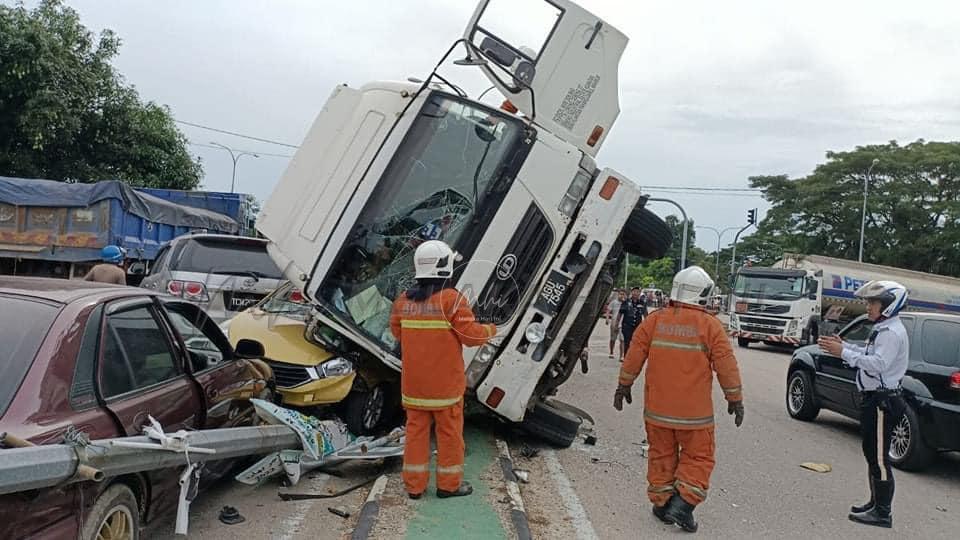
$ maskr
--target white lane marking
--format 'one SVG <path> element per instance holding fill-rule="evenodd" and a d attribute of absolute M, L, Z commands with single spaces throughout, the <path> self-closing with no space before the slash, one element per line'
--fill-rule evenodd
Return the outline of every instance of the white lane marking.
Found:
<path fill-rule="evenodd" d="M 555 451 L 551 449 L 544 449 L 542 453 L 546 467 L 557 487 L 562 503 L 570 517 L 578 540 L 599 540 L 586 511 L 583 507 L 569 479 L 566 475 Z"/>
<path fill-rule="evenodd" d="M 306 501 L 297 503 L 293 512 L 283 519 L 280 524 L 280 534 L 276 540 L 292 540 L 299 530 L 316 501 Z M 331 477 L 325 473 L 321 473 L 310 479 L 308 491 L 320 491 Z"/>

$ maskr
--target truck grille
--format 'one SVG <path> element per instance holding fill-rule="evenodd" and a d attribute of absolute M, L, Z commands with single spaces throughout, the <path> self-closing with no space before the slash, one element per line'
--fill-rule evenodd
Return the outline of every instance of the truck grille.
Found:
<path fill-rule="evenodd" d="M 747 303 L 747 313 L 774 314 L 785 314 L 789 312 L 791 306 L 785 305 L 773 305 L 753 303 Z"/>
<path fill-rule="evenodd" d="M 738 318 L 740 330 L 753 333 L 782 334 L 787 324 L 787 320 L 752 317 L 740 315 Z"/>
<path fill-rule="evenodd" d="M 543 260 L 549 255 L 548 251 L 553 241 L 553 232 L 546 218 L 533 203 L 527 210 L 514 235 L 507 246 L 505 252 L 497 264 L 474 309 L 478 320 L 499 325 L 509 320 L 516 311 L 520 301 L 537 276 L 537 272 Z"/>
<path fill-rule="evenodd" d="M 268 360 L 267 363 L 273 370 L 275 380 L 278 388 L 292 388 L 309 382 L 311 378 L 305 367 L 301 366 Z"/>

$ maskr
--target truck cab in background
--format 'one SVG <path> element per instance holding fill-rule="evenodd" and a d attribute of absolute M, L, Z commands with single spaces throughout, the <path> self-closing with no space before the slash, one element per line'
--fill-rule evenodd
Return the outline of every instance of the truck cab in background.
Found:
<path fill-rule="evenodd" d="M 662 256 L 672 237 L 664 222 L 643 207 L 646 200 L 637 184 L 612 169 L 599 169 L 593 159 L 618 114 L 617 64 L 628 39 L 616 29 L 568 0 L 523 1 L 551 13 L 536 49 L 500 40 L 497 25 L 505 19 L 495 14 L 508 3 L 481 1 L 464 35 L 437 66 L 462 47 L 466 57 L 457 64 L 478 67 L 511 104 L 497 109 L 473 99 L 435 71 L 422 83 L 376 82 L 354 89 L 341 85 L 334 90 L 258 218 L 257 230 L 271 241 L 267 249 L 289 279 L 299 285 L 315 307 L 307 332 L 313 340 L 356 362 L 378 361 L 400 371 L 400 347 L 388 328 L 392 302 L 413 283 L 413 253 L 426 240 L 443 240 L 464 257 L 450 282 L 470 300 L 479 321 L 495 323 L 499 333 L 484 346 L 463 352 L 469 395 L 504 420 L 523 424 L 531 431 L 561 446 L 572 443 L 581 419 L 547 398 L 570 376 L 611 291 L 625 251 L 644 257 Z"/>

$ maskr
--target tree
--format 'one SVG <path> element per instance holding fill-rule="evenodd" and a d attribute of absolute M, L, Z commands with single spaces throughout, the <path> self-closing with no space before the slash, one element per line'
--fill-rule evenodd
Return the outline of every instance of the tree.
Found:
<path fill-rule="evenodd" d="M 960 142 L 928 142 L 920 140 L 902 147 L 894 141 L 884 145 L 863 146 L 848 152 L 828 152 L 826 163 L 820 164 L 808 177 L 792 180 L 785 176 L 763 176 L 750 178 L 751 186 L 765 189 L 765 198 L 774 205 L 758 229 L 757 236 L 792 252 L 818 254 L 856 260 L 858 255 L 864 180 L 869 180 L 864 256 L 864 261 L 933 273 L 960 276 Z M 874 159 L 879 160 L 868 178 L 867 173 Z"/>
<path fill-rule="evenodd" d="M 106 179 L 120 179 L 137 186 L 190 189 L 198 185 L 202 172 L 201 163 L 187 152 L 187 139 L 176 127 L 169 108 L 151 102 L 143 103 L 134 88 L 126 84 L 110 63 L 119 50 L 120 40 L 112 31 L 106 30 L 96 37 L 82 24 L 76 11 L 63 5 L 62 0 L 42 0 L 36 9 L 28 10 L 21 4 L 14 7 L 0 6 L 0 175 L 42 178 L 65 181 L 91 182 Z"/>

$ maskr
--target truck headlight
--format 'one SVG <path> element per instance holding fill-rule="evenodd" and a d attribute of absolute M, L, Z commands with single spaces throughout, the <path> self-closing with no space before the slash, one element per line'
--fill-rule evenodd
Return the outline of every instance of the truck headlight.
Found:
<path fill-rule="evenodd" d="M 525 336 L 528 342 L 532 344 L 537 344 L 541 342 L 545 339 L 546 331 L 546 326 L 541 322 L 532 322 L 526 327 Z"/>
<path fill-rule="evenodd" d="M 798 321 L 796 320 L 792 320 L 787 324 L 786 334 L 792 334 L 796 333 L 798 326 Z"/>
<path fill-rule="evenodd" d="M 354 367 L 351 361 L 339 357 L 328 360 L 317 367 L 322 378 L 342 376 L 347 375 L 354 372 Z"/>
<path fill-rule="evenodd" d="M 486 371 L 498 352 L 498 347 L 488 342 L 480 348 L 469 365 L 466 371 L 466 386 L 469 388 L 474 388 Z"/>
<path fill-rule="evenodd" d="M 591 180 L 591 176 L 581 169 L 575 176 L 563 198 L 558 209 L 561 213 L 567 217 L 572 217 L 578 205 L 585 195 Z"/>

